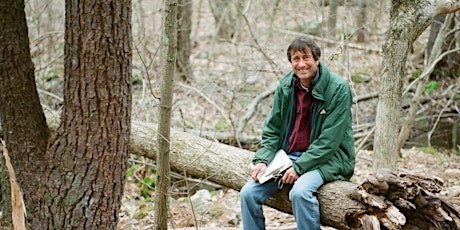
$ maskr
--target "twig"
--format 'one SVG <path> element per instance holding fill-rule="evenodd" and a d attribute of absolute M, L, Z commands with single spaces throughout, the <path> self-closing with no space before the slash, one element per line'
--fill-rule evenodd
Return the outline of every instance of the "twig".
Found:
<path fill-rule="evenodd" d="M 429 67 L 424 69 L 423 73 L 407 87 L 403 94 L 406 94 L 411 87 L 411 85 L 420 80 L 415 93 L 410 104 L 409 111 L 406 121 L 403 125 L 397 139 L 398 143 L 398 149 L 402 148 L 406 140 L 409 136 L 411 128 L 412 128 L 416 113 L 416 108 L 419 100 L 423 92 L 423 90 L 428 80 L 428 76 L 432 73 L 437 63 L 450 53 L 455 52 L 460 49 L 460 48 L 455 49 L 447 51 L 442 53 L 442 44 L 445 39 L 449 29 L 449 25 L 453 19 L 453 15 L 448 15 L 445 20 L 442 27 L 439 32 L 432 49 L 428 61 L 430 65 Z"/>
<path fill-rule="evenodd" d="M 43 90 L 37 88 L 37 91 L 42 94 L 47 95 L 56 99 L 60 102 L 63 102 L 63 98 L 57 95 L 47 91 Z"/>
<path fill-rule="evenodd" d="M 229 124 L 231 124 L 231 122 L 230 120 L 223 109 L 220 107 L 213 101 L 203 93 L 201 91 L 194 87 L 192 87 L 188 85 L 181 83 L 179 83 L 180 86 L 186 88 L 190 89 L 196 92 L 212 105 L 218 110 Z"/>
<path fill-rule="evenodd" d="M 361 101 L 364 101 L 376 98 L 378 98 L 379 94 L 379 93 L 380 92 L 376 91 L 368 94 L 358 96 L 354 98 L 353 99 L 353 103 L 357 103 Z"/>
<path fill-rule="evenodd" d="M 52 60 L 50 61 L 45 65 L 40 67 L 37 67 L 34 72 L 38 72 L 45 69 L 53 64 L 59 60 L 61 60 L 61 59 L 64 54 L 62 53 L 58 55 Z"/>
<path fill-rule="evenodd" d="M 212 187 L 217 188 L 221 188 L 222 186 L 218 184 L 205 180 L 201 179 L 197 179 L 185 176 L 179 173 L 172 171 L 171 172 L 171 176 L 177 179 L 186 180 L 199 184 L 203 184 Z M 154 169 L 157 169 L 157 165 L 154 163 L 149 163 L 147 162 L 134 159 L 129 159 L 129 163 L 130 162 L 137 164 L 141 164 L 150 167 Z"/>
<path fill-rule="evenodd" d="M 257 46 L 257 50 L 262 53 L 262 54 L 269 63 L 272 68 L 276 73 L 280 75 L 282 74 L 279 67 L 276 64 L 264 51 L 264 49 L 262 49 L 262 47 L 259 43 L 251 28 L 250 24 L 245 14 L 241 13 L 242 16 L 245 21 L 251 36 L 251 37 L 256 44 Z"/>
<path fill-rule="evenodd" d="M 381 49 L 379 49 L 363 46 L 356 44 L 349 43 L 347 46 L 350 48 L 367 51 L 368 52 L 379 54 L 381 53 Z M 323 38 L 309 34 L 307 35 L 318 41 L 320 41 L 329 44 L 334 44 L 334 45 L 339 43 L 342 41 L 339 41 Z M 304 35 L 306 34 L 302 33 L 281 29 L 275 29 L 276 31 L 281 32 L 286 34 L 290 34 L 300 36 L 300 35 Z"/>
<path fill-rule="evenodd" d="M 444 52 L 435 59 L 428 68 L 426 68 L 420 76 L 419 76 L 406 87 L 403 93 L 403 95 L 407 94 L 414 84 L 423 79 L 424 79 L 430 75 L 434 70 L 434 69 L 439 62 L 446 56 L 450 54 L 455 52 L 460 51 L 460 47 L 455 49 L 449 50 Z"/>
<path fill-rule="evenodd" d="M 454 99 L 457 90 L 460 90 L 460 84 L 457 84 L 457 86 L 453 92 L 452 95 L 447 103 L 446 102 L 443 108 L 442 108 L 437 117 L 435 123 L 432 128 L 428 133 L 427 135 L 428 140 L 428 144 L 431 145 L 431 136 L 433 133 L 436 127 L 439 122 L 441 117 L 444 112 L 451 104 Z"/>
<path fill-rule="evenodd" d="M 361 150 L 365 143 L 370 137 L 371 136 L 373 135 L 375 130 L 375 125 L 368 133 L 360 142 L 355 152 L 357 153 Z"/>
<path fill-rule="evenodd" d="M 267 98 L 275 92 L 277 85 L 278 84 L 272 84 L 268 89 L 263 92 L 253 99 L 249 105 L 247 106 L 247 110 L 245 114 L 242 117 L 238 125 L 237 130 L 237 138 L 242 133 L 245 127 L 251 118 L 252 118 L 256 111 L 258 106 L 261 101 Z"/>
<path fill-rule="evenodd" d="M 150 92 L 150 93 L 155 99 L 159 99 L 159 97 L 154 94 L 150 80 L 149 69 L 154 60 L 157 55 L 162 45 L 162 41 L 161 39 L 160 43 L 157 48 L 152 59 L 152 61 L 150 64 L 146 64 L 146 63 L 142 57 L 136 44 L 134 43 L 133 42 L 133 47 L 136 52 L 137 53 L 145 71 L 146 75 L 147 75 L 145 80 L 148 84 L 149 87 L 148 88 Z M 143 83 L 143 94 L 142 99 L 144 98 L 145 86 Z"/>

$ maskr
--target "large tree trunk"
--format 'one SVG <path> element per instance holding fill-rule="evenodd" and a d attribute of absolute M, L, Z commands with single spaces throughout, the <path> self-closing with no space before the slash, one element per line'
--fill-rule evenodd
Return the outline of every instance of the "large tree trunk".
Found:
<path fill-rule="evenodd" d="M 131 0 L 109 0 L 107 1 L 66 1 L 65 61 L 64 92 L 63 110 L 60 125 L 50 143 L 47 152 L 45 169 L 40 181 L 37 185 L 39 194 L 42 198 L 39 203 L 40 210 L 33 213 L 33 229 L 116 229 L 123 191 L 127 165 L 130 128 L 131 98 L 131 54 Z"/>
<path fill-rule="evenodd" d="M 380 229 L 376 227 L 368 228 L 362 226 L 384 226 L 389 229 L 427 229 L 445 224 L 452 229 L 456 229 L 454 220 L 458 217 L 458 211 L 451 209 L 449 203 L 445 203 L 432 195 L 440 191 L 437 181 L 426 178 L 419 178 L 410 175 L 394 173 L 380 173 L 372 177 L 362 185 L 357 185 L 350 182 L 339 181 L 326 184 L 319 189 L 318 196 L 321 208 L 321 220 L 322 224 L 341 229 L 363 228 L 370 229 Z M 194 177 L 203 178 L 239 191 L 250 177 L 249 163 L 254 153 L 249 151 L 207 140 L 191 134 L 171 129 L 171 170 Z M 133 123 L 133 131 L 131 137 L 130 153 L 150 158 L 155 160 L 156 143 L 150 141 L 155 134 L 156 127 L 150 124 L 140 123 Z M 287 195 L 289 188 L 288 186 L 266 202 L 267 205 L 287 213 L 292 213 L 290 202 Z M 408 208 L 410 203 L 418 209 Z M 429 200 L 430 204 L 419 201 Z M 436 211 L 430 213 L 430 208 Z M 443 210 L 436 210 L 438 206 Z M 448 215 L 442 216 L 445 212 Z M 386 187 L 386 191 L 381 189 Z"/>
<path fill-rule="evenodd" d="M 377 107 L 374 144 L 374 157 L 373 166 L 375 170 L 382 168 L 387 168 L 394 169 L 396 165 L 395 163 L 399 153 L 398 144 L 398 135 L 400 128 L 402 89 L 403 84 L 402 79 L 405 74 L 405 70 L 408 52 L 411 50 L 412 45 L 415 40 L 428 26 L 432 18 L 437 14 L 458 11 L 460 6 L 460 1 L 453 3 L 449 1 L 431 1 L 427 0 L 409 1 L 393 0 L 390 15 L 390 25 L 386 35 L 385 42 L 383 46 L 383 68 L 379 93 L 379 99 Z"/>
<path fill-rule="evenodd" d="M 40 183 L 41 167 L 43 163 L 43 158 L 46 148 L 46 144 L 50 135 L 39 99 L 35 85 L 34 66 L 32 62 L 29 48 L 28 29 L 26 23 L 24 8 L 24 0 L 18 1 L 0 1 L 0 8 L 0 120 L 2 124 L 3 136 L 12 161 L 13 166 L 16 172 L 17 179 L 22 189 L 28 208 L 34 211 L 37 201 L 36 186 Z M 1 209 L 3 214 L 4 223 L 11 223 L 11 204 L 8 179 L 3 174 L 1 185 L 2 205 Z M 2 169 L 6 170 L 5 164 L 1 162 Z"/>

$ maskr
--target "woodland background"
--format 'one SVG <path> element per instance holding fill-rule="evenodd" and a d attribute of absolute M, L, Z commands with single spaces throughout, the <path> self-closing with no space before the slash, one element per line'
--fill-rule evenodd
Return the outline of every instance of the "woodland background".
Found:
<path fill-rule="evenodd" d="M 323 49 L 322 60 L 335 72 L 348 79 L 352 86 L 356 101 L 363 101 L 353 107 L 357 137 L 364 136 L 373 127 L 381 67 L 382 59 L 381 50 L 388 22 L 390 1 L 330 1 L 315 1 L 309 0 L 293 2 L 269 1 L 212 1 L 198 0 L 191 3 L 193 9 L 183 17 L 190 17 L 190 63 L 185 76 L 180 73 L 175 85 L 172 119 L 175 127 L 192 130 L 206 136 L 238 145 L 237 141 L 228 137 L 240 135 L 248 149 L 256 147 L 263 121 L 271 106 L 270 94 L 265 96 L 290 69 L 285 52 L 287 46 L 297 35 L 308 34 L 314 36 Z M 135 87 L 133 105 L 133 119 L 148 122 L 158 122 L 158 113 L 154 111 L 158 107 L 161 55 L 162 1 L 133 1 L 133 83 Z M 56 1 L 37 2 L 31 1 L 26 5 L 33 60 L 36 66 L 36 76 L 43 104 L 53 111 L 58 110 L 62 99 L 62 91 L 59 86 L 62 82 L 63 69 L 62 56 L 64 21 L 63 3 Z M 416 126 L 408 145 L 433 145 L 449 149 L 456 149 L 452 142 L 449 120 L 442 120 L 441 124 L 433 125 L 433 119 L 426 119 Z M 429 43 L 430 29 L 427 29 L 414 43 L 407 65 L 405 81 L 409 82 L 421 73 L 424 67 L 423 58 Z M 451 60 L 446 72 L 434 72 L 426 92 L 441 91 L 450 92 L 458 76 L 458 64 Z M 433 143 L 427 143 L 424 133 L 431 128 L 440 128 L 440 132 L 432 132 Z M 263 96 L 256 104 L 257 108 L 249 107 L 257 96 Z M 372 137 L 365 141 L 363 148 L 371 148 Z M 437 111 L 433 100 L 428 110 Z M 453 116 L 447 112 L 443 115 L 455 119 L 455 110 Z M 236 10 L 244 10 L 244 15 L 238 15 Z M 335 4 L 337 12 L 330 9 Z M 406 103 L 411 99 L 408 95 Z"/>
<path fill-rule="evenodd" d="M 358 159 L 357 174 L 354 182 L 361 182 L 372 168 L 372 157 L 373 129 L 375 125 L 375 113 L 382 70 L 382 46 L 389 23 L 390 1 L 317 1 L 311 0 L 295 1 L 265 0 L 249 1 L 237 0 L 231 1 L 194 0 L 181 2 L 192 6 L 183 12 L 182 23 L 190 23 L 190 43 L 180 43 L 178 57 L 190 57 L 177 66 L 172 114 L 172 127 L 213 140 L 253 151 L 257 149 L 263 121 L 270 109 L 273 89 L 281 78 L 291 70 L 286 57 L 287 46 L 297 35 L 308 34 L 313 36 L 323 50 L 322 61 L 333 71 L 347 79 L 351 85 L 356 101 L 352 109 Z M 445 177 L 450 188 L 456 189 L 459 182 L 446 179 L 459 174 L 458 158 L 459 142 L 457 125 L 459 121 L 460 79 L 459 55 L 458 51 L 432 74 L 418 105 L 417 119 L 401 156 L 399 168 L 424 174 L 431 173 L 416 168 L 420 166 L 435 170 L 435 175 Z M 63 102 L 64 50 L 64 2 L 51 0 L 47 1 L 30 0 L 26 2 L 26 12 L 32 59 L 35 65 L 35 78 L 42 105 L 46 112 L 58 117 Z M 133 29 L 133 82 L 132 120 L 146 123 L 158 123 L 161 73 L 161 54 L 163 1 L 133 1 L 132 25 Z M 131 155 L 120 229 L 147 229 L 151 226 L 154 195 L 156 166 L 153 160 Z M 193 214 L 196 210 L 181 202 L 176 206 L 172 203 L 172 228 L 195 226 L 233 227 L 238 228 L 241 224 L 235 207 L 227 209 L 225 205 L 206 209 L 199 215 Z M 203 188 L 212 192 L 211 201 L 237 203 L 236 192 L 205 180 L 185 179 L 183 175 L 173 174 L 173 198 L 185 197 L 190 201 L 197 190 L 203 193 Z M 414 43 L 406 65 L 404 80 L 406 86 L 421 74 L 425 66 L 424 61 L 425 53 L 432 42 L 432 25 Z M 269 218 L 278 224 L 292 228 L 292 217 L 268 209 Z M 414 90 L 403 96 L 403 108 L 399 115 L 405 118 Z M 454 34 L 453 42 L 460 40 L 458 30 Z M 404 160 L 422 161 L 415 165 Z M 459 16 L 457 12 L 454 25 L 458 25 Z"/>

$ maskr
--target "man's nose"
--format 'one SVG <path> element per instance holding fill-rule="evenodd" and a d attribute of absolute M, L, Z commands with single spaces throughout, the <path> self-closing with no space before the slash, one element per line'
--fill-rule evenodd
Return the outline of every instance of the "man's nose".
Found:
<path fill-rule="evenodd" d="M 300 66 L 306 66 L 306 60 L 302 59 L 301 58 L 298 64 Z"/>

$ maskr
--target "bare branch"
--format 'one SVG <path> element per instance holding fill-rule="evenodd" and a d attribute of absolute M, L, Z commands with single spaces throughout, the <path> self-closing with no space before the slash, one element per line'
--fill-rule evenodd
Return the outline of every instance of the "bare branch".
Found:
<path fill-rule="evenodd" d="M 366 51 L 372 53 L 380 54 L 382 52 L 380 48 L 371 47 L 359 45 L 358 44 L 348 43 L 347 46 L 349 48 Z M 323 42 L 324 43 L 336 45 L 341 43 L 343 41 L 338 41 L 324 38 L 316 36 L 310 34 L 307 36 L 309 36 L 315 39 L 315 41 Z M 290 34 L 298 36 L 302 35 L 306 35 L 303 33 L 302 33 L 281 29 L 276 29 L 276 31 L 281 32 L 286 34 Z"/>
<path fill-rule="evenodd" d="M 453 13 L 460 10 L 460 1 L 446 0 L 434 0 L 430 1 L 435 8 L 434 11 L 433 16 L 444 14 Z"/>
<path fill-rule="evenodd" d="M 428 77 L 433 71 L 437 63 L 450 53 L 460 50 L 460 48 L 458 48 L 444 52 L 442 54 L 438 54 L 442 52 L 441 48 L 442 43 L 445 41 L 446 35 L 449 31 L 448 25 L 453 21 L 453 15 L 448 15 L 442 27 L 439 32 L 432 49 L 429 57 L 429 61 L 430 65 L 423 72 L 414 82 L 420 80 L 415 93 L 410 104 L 409 112 L 406 121 L 402 127 L 398 137 L 398 149 L 402 148 L 406 140 L 409 136 L 415 118 L 417 107 L 418 102 L 423 92 L 423 90 L 428 81 Z M 407 93 L 413 83 L 411 83 L 406 89 L 403 94 Z"/>
<path fill-rule="evenodd" d="M 196 88 L 190 86 L 182 83 L 179 83 L 180 86 L 186 88 L 190 89 L 196 92 L 212 105 L 218 110 L 229 124 L 232 124 L 231 120 L 229 118 L 226 114 L 224 110 L 220 107 L 212 100 L 208 97 L 202 92 Z"/>
<path fill-rule="evenodd" d="M 276 89 L 277 85 L 277 83 L 271 85 L 268 89 L 260 94 L 251 101 L 247 108 L 247 112 L 243 115 L 238 125 L 237 130 L 237 136 L 238 136 L 242 133 L 244 128 L 248 122 L 252 117 L 256 111 L 259 104 L 263 99 L 265 99 L 274 93 Z"/>
<path fill-rule="evenodd" d="M 449 100 L 444 106 L 439 113 L 436 119 L 435 123 L 432 128 L 428 133 L 428 144 L 431 145 L 431 137 L 433 133 L 434 132 L 436 127 L 439 122 L 441 117 L 444 112 L 452 103 L 455 97 L 457 91 L 460 90 L 460 84 L 457 84 L 457 87 L 453 91 L 451 96 Z"/>

